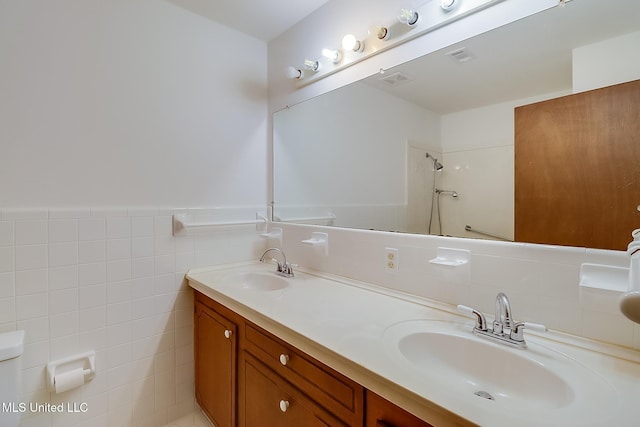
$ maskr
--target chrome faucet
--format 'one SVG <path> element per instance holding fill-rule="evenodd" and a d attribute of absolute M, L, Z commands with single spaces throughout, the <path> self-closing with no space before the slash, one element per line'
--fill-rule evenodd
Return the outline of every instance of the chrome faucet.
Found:
<path fill-rule="evenodd" d="M 283 259 L 282 263 L 275 259 L 271 258 L 271 260 L 276 261 L 277 266 L 276 274 L 286 277 L 293 277 L 294 275 L 292 265 L 287 262 L 285 253 L 279 248 L 268 248 L 262 255 L 259 261 L 261 262 L 265 262 L 265 258 L 267 254 L 272 251 L 277 251 L 281 255 Z"/>
<path fill-rule="evenodd" d="M 511 312 L 510 303 L 508 297 L 503 293 L 501 292 L 497 294 L 495 304 L 495 315 L 493 325 L 493 333 L 502 333 L 506 330 L 510 331 L 513 326 L 513 322 L 511 316 Z"/>
<path fill-rule="evenodd" d="M 483 313 L 473 308 L 462 305 L 457 306 L 459 312 L 466 314 L 475 316 L 476 323 L 473 329 L 473 333 L 483 336 L 502 343 L 521 348 L 526 348 L 523 331 L 526 328 L 542 332 L 547 331 L 546 326 L 540 324 L 525 322 L 514 322 L 511 316 L 511 311 L 509 299 L 503 292 L 497 293 L 495 304 L 495 316 L 493 324 L 493 329 L 488 328 L 486 319 Z"/>

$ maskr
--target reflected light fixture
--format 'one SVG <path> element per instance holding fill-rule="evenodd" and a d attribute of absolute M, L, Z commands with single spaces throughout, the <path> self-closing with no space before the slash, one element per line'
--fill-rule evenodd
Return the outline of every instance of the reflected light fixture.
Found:
<path fill-rule="evenodd" d="M 459 0 L 441 0 L 441 7 L 443 10 L 448 12 L 449 11 L 456 7 L 459 2 L 457 1 Z"/>
<path fill-rule="evenodd" d="M 400 14 L 398 17 L 399 22 L 409 26 L 413 26 L 417 23 L 419 19 L 419 15 L 418 12 L 412 10 L 406 9 L 401 9 Z"/>
<path fill-rule="evenodd" d="M 287 68 L 285 73 L 287 78 L 292 79 L 297 79 L 299 80 L 305 77 L 303 71 L 292 66 L 291 66 Z"/>
<path fill-rule="evenodd" d="M 320 65 L 319 61 L 315 60 L 313 60 L 305 59 L 303 65 L 304 69 L 309 71 L 316 72 L 320 69 Z"/>
<path fill-rule="evenodd" d="M 364 50 L 364 42 L 359 40 L 352 34 L 348 34 L 343 37 L 342 42 L 342 46 L 346 51 L 363 52 Z"/>
<path fill-rule="evenodd" d="M 383 26 L 373 26 L 369 31 L 369 35 L 374 35 L 377 39 L 382 40 L 388 40 L 390 37 L 390 33 L 387 27 Z"/>
<path fill-rule="evenodd" d="M 340 51 L 326 48 L 322 49 L 322 55 L 327 58 L 332 62 L 335 64 L 341 61 L 341 55 Z"/>

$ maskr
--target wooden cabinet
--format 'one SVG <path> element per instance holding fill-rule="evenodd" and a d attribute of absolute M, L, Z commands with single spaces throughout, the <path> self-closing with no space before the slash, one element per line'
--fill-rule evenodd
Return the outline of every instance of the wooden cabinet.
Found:
<path fill-rule="evenodd" d="M 368 391 L 364 387 L 275 336 L 197 291 L 195 301 L 195 382 L 197 402 L 216 427 L 285 427 L 296 426 L 313 427 L 317 426 L 382 427 L 432 427 L 421 420 L 377 395 Z M 472 425 L 468 423 L 458 423 L 458 418 L 451 414 L 451 423 L 447 421 L 445 425 Z"/>
<path fill-rule="evenodd" d="M 366 396 L 366 412 L 365 427 L 434 427 L 420 419 L 367 389 Z"/>
<path fill-rule="evenodd" d="M 241 427 L 279 427 L 302 426 L 308 427 L 347 426 L 326 410 L 248 353 L 244 352 L 241 358 L 240 373 L 242 389 L 239 422 Z"/>
<path fill-rule="evenodd" d="M 237 323 L 224 316 L 227 310 L 201 294 L 197 294 L 195 304 L 194 326 L 195 378 L 195 389 L 196 399 L 202 409 L 213 423 L 218 427 L 236 427 L 236 368 L 238 348 L 238 327 Z"/>
<path fill-rule="evenodd" d="M 346 377 L 264 330 L 254 325 L 247 323 L 245 328 L 244 347 L 244 354 L 249 353 L 262 362 L 263 365 L 298 389 L 315 402 L 333 414 L 347 425 L 362 426 L 364 403 L 364 388 L 359 384 Z M 332 422 L 328 425 L 338 425 Z"/>

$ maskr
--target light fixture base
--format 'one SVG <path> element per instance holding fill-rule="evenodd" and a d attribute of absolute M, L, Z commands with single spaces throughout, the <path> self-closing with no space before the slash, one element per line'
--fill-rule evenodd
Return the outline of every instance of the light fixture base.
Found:
<path fill-rule="evenodd" d="M 458 5 L 459 1 L 457 0 L 441 0 L 440 4 L 442 9 L 446 12 L 448 12 L 452 10 Z"/>

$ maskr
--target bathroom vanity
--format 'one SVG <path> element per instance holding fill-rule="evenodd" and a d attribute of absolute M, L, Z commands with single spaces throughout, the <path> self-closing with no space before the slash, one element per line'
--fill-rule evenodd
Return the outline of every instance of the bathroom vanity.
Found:
<path fill-rule="evenodd" d="M 365 398 L 368 403 L 365 426 L 378 427 L 396 426 L 417 427 L 429 427 L 430 425 L 313 358 L 234 312 L 202 293 L 195 291 L 195 342 L 196 396 L 201 408 L 218 427 L 295 425 L 302 426 L 362 426 L 365 413 Z"/>
<path fill-rule="evenodd" d="M 513 348 L 489 341 L 472 334 L 474 319 L 459 316 L 452 306 L 313 271 L 297 271 L 292 279 L 276 276 L 273 265 L 250 263 L 191 270 L 186 276 L 195 293 L 195 355 L 196 397 L 200 406 L 217 427 L 314 425 L 383 427 L 468 426 L 632 425 L 639 414 L 632 397 L 640 392 L 640 366 L 635 352 L 613 347 L 614 354 L 605 354 L 606 346 L 555 332 L 544 334 L 526 332 L 527 348 Z"/>

